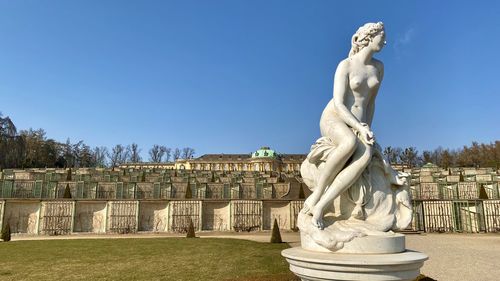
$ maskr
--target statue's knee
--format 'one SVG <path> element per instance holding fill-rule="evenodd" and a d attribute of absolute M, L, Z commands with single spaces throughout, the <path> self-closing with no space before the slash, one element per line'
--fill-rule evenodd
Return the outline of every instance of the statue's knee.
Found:
<path fill-rule="evenodd" d="M 349 156 L 353 154 L 357 147 L 357 138 L 354 136 L 345 137 L 345 138 L 340 145 L 339 143 L 338 149 L 340 149 L 346 154 L 344 155 L 349 155 Z"/>

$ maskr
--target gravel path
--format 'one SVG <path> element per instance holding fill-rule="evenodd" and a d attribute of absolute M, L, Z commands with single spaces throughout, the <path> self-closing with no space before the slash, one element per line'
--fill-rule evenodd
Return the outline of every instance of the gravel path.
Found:
<path fill-rule="evenodd" d="M 426 234 L 422 235 L 407 235 L 406 243 L 407 248 L 416 250 L 423 252 L 429 256 L 429 260 L 425 262 L 424 266 L 421 271 L 425 275 L 440 281 L 453 281 L 457 280 L 470 281 L 496 281 L 500 280 L 500 235 L 488 234 Z"/>

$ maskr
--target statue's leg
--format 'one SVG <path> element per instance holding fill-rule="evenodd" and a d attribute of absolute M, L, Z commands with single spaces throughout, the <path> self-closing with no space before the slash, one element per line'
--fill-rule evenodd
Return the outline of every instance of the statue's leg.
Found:
<path fill-rule="evenodd" d="M 353 154 L 356 149 L 357 143 L 357 138 L 349 127 L 345 123 L 337 121 L 332 121 L 328 123 L 329 127 L 327 131 L 327 136 L 331 138 L 336 148 L 331 152 L 326 161 L 316 182 L 315 188 L 312 194 L 307 199 L 304 204 L 305 204 L 304 210 L 307 212 L 311 211 L 320 199 L 327 186 L 329 186 L 340 171 L 343 168 L 347 161 Z"/>
<path fill-rule="evenodd" d="M 323 213 L 328 204 L 331 204 L 335 198 L 336 198 L 356 181 L 363 172 L 369 163 L 370 162 L 373 150 L 372 146 L 365 144 L 358 140 L 357 148 L 353 155 L 351 163 L 342 170 L 335 178 L 327 191 L 323 194 L 313 210 L 313 214 L 312 223 L 319 228 L 323 229 Z"/>

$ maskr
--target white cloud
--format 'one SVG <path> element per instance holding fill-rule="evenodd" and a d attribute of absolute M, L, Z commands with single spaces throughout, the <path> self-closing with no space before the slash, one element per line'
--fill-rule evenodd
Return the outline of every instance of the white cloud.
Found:
<path fill-rule="evenodd" d="M 402 35 L 397 37 L 394 44 L 394 49 L 398 54 L 399 52 L 398 57 L 403 51 L 404 53 L 405 46 L 406 46 L 412 42 L 415 36 L 415 28 L 411 27 L 406 30 Z"/>

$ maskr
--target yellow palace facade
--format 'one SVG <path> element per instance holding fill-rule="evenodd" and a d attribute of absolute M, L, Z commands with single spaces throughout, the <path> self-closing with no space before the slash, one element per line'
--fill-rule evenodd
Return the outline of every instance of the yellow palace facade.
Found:
<path fill-rule="evenodd" d="M 189 159 L 179 159 L 171 163 L 127 163 L 120 165 L 120 168 L 156 168 L 186 170 L 217 171 L 247 171 L 270 172 L 299 172 L 301 163 L 305 160 L 306 154 L 279 154 L 268 147 L 263 147 L 258 150 L 250 154 L 206 154 L 197 158 Z"/>

